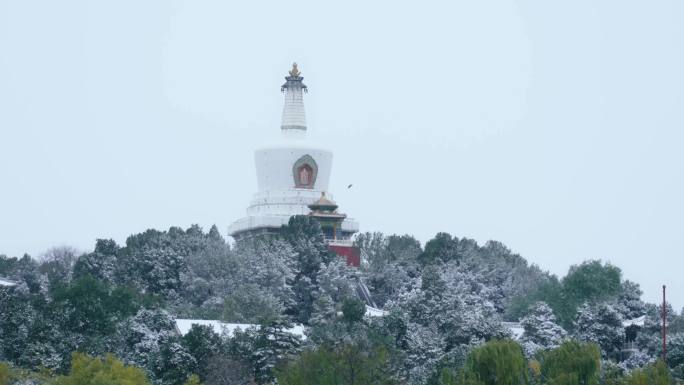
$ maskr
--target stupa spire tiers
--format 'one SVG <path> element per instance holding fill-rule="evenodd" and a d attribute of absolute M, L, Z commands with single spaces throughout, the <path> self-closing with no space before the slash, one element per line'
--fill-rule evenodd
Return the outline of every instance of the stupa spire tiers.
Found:
<path fill-rule="evenodd" d="M 285 76 L 286 82 L 281 87 L 281 92 L 285 93 L 285 97 L 281 125 L 281 130 L 285 136 L 296 136 L 303 137 L 307 130 L 303 97 L 303 93 L 308 92 L 307 86 L 302 83 L 303 78 L 299 69 L 297 63 L 293 63 L 292 68 L 289 72 L 289 76 Z"/>

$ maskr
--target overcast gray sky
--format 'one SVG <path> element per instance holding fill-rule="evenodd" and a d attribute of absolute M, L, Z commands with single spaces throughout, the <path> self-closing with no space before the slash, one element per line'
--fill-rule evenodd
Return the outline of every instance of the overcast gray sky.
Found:
<path fill-rule="evenodd" d="M 638 1 L 347 1 L 336 3 L 317 1 L 0 1 L 0 253 L 17 256 L 27 252 L 35 256 L 52 246 L 65 244 L 90 251 L 96 238 L 113 238 L 122 244 L 127 236 L 151 228 L 217 224 L 224 234 L 229 223 L 242 215 L 256 187 L 252 150 L 269 138 L 278 138 L 282 98 L 279 89 L 292 61 L 298 62 L 310 91 L 305 100 L 310 133 L 335 152 L 331 189 L 342 210 L 359 220 L 362 230 L 413 234 L 424 242 L 440 230 L 482 242 L 494 238 L 552 273 L 563 275 L 570 265 L 595 257 L 621 266 L 626 277 L 640 283 L 649 301 L 657 301 L 661 284 L 668 284 L 675 308 L 684 306 L 683 252 L 684 184 L 684 1 Z"/>

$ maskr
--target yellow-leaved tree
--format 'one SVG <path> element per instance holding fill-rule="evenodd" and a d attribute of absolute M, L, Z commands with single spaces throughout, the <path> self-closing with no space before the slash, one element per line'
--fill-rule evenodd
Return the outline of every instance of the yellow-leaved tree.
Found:
<path fill-rule="evenodd" d="M 54 380 L 55 385 L 151 385 L 142 369 L 134 366 L 129 366 L 117 359 L 114 355 L 108 354 L 103 358 L 93 357 L 80 353 L 73 353 L 70 371 L 67 375 L 58 377 Z"/>

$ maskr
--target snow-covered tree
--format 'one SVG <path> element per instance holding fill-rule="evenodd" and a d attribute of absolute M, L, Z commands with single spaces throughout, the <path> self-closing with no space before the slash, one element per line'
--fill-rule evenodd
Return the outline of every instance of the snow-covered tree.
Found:
<path fill-rule="evenodd" d="M 603 303 L 596 305 L 591 305 L 586 303 L 578 310 L 575 325 L 575 329 L 576 337 L 582 341 L 597 343 L 606 357 L 614 358 L 618 358 L 624 341 L 625 331 L 620 313 L 616 310 L 614 305 L 607 303 Z"/>
<path fill-rule="evenodd" d="M 684 364 L 684 333 L 676 333 L 676 334 L 668 336 L 667 343 L 667 353 L 668 363 L 671 367 L 675 367 Z"/>
<path fill-rule="evenodd" d="M 24 281 L 15 287 L 0 287 L 0 354 L 7 360 L 20 366 L 32 369 L 42 367 L 53 369 L 65 369 L 75 341 L 68 337 L 60 326 L 59 312 L 55 312 L 49 303 L 49 299 L 43 291 L 32 292 L 28 284 Z"/>
<path fill-rule="evenodd" d="M 641 299 L 642 292 L 638 284 L 628 280 L 626 280 L 621 283 L 621 291 L 617 299 L 617 309 L 625 320 L 635 319 L 645 314 L 646 310 L 645 304 Z"/>
<path fill-rule="evenodd" d="M 284 318 L 280 318 L 262 326 L 258 331 L 251 360 L 254 366 L 255 376 L 260 383 L 268 383 L 274 379 L 274 368 L 285 360 L 294 356 L 299 352 L 302 342 L 300 338 L 287 331 L 291 324 L 287 322 Z"/>
<path fill-rule="evenodd" d="M 404 365 L 400 370 L 408 380 L 410 384 L 424 384 L 434 371 L 435 366 L 448 352 L 445 341 L 438 329 L 437 325 L 423 325 L 410 322 L 407 326 L 406 347 L 406 357 Z"/>
<path fill-rule="evenodd" d="M 338 313 L 336 305 L 328 294 L 324 293 L 319 293 L 314 303 L 313 311 L 310 320 L 310 326 L 307 331 L 307 337 L 316 344 L 320 344 L 324 341 L 330 341 L 335 339 L 335 325 L 338 319 Z"/>
<path fill-rule="evenodd" d="M 27 285 L 22 282 L 16 287 L 10 287 L 0 286 L 0 322 L 0 346 L 2 359 L 14 362 L 18 359 L 24 350 L 28 342 L 32 324 L 37 316 L 36 311 L 31 304 L 31 298 Z"/>
<path fill-rule="evenodd" d="M 318 272 L 322 264 L 326 264 L 335 257 L 333 253 L 328 250 L 324 237 L 319 224 L 316 220 L 308 216 L 298 215 L 290 218 L 287 226 L 283 226 L 282 233 L 285 240 L 292 246 L 293 250 L 296 254 L 295 270 L 296 278 L 302 276 L 306 276 L 313 280 Z"/>
<path fill-rule="evenodd" d="M 193 324 L 190 330 L 182 338 L 182 344 L 193 357 L 197 364 L 196 373 L 199 374 L 201 380 L 205 381 L 207 377 L 208 367 L 212 359 L 222 353 L 223 347 L 223 342 L 221 338 L 210 326 Z"/>
<path fill-rule="evenodd" d="M 294 294 L 290 285 L 295 276 L 296 254 L 289 243 L 279 239 L 269 238 L 258 238 L 241 242 L 237 251 L 237 259 L 239 267 L 239 274 L 243 279 L 244 283 L 256 285 L 276 298 L 286 307 L 293 307 Z"/>
<path fill-rule="evenodd" d="M 634 369 L 641 368 L 651 363 L 655 362 L 655 358 L 642 350 L 638 350 L 633 352 L 624 360 L 618 364 L 620 368 L 626 372 L 628 372 Z"/>
<path fill-rule="evenodd" d="M 116 279 L 115 275 L 118 268 L 117 255 L 120 249 L 116 242 L 112 240 L 98 239 L 95 246 L 95 250 L 91 253 L 83 255 L 75 262 L 74 269 L 74 277 L 80 277 L 88 275 L 102 281 L 109 283 L 114 283 Z"/>
<path fill-rule="evenodd" d="M 318 290 L 318 275 L 321 268 L 337 257 L 328 249 L 319 224 L 316 220 L 308 216 L 298 215 L 290 218 L 288 224 L 281 229 L 282 236 L 291 246 L 295 254 L 294 261 L 292 265 L 294 276 L 290 283 L 294 296 L 294 301 L 291 307 L 287 308 L 286 313 L 294 320 L 299 323 L 308 323 L 313 311 L 313 304 L 315 300 L 315 294 Z"/>
<path fill-rule="evenodd" d="M 325 264 L 322 265 L 316 277 L 316 282 L 318 283 L 319 291 L 328 295 L 336 303 L 340 303 L 346 298 L 355 296 L 355 285 L 358 279 L 357 271 L 349 267 L 342 258 L 336 258 Z"/>
<path fill-rule="evenodd" d="M 158 349 L 154 351 L 152 355 L 151 370 L 153 374 L 152 382 L 156 385 L 183 385 L 197 369 L 197 363 L 195 359 L 183 345 L 179 337 L 175 336 L 162 336 L 158 342 Z"/>
<path fill-rule="evenodd" d="M 650 355 L 654 357 L 660 357 L 662 353 L 661 331 L 662 319 L 662 306 L 654 304 L 646 304 L 645 309 L 645 314 L 644 325 L 640 329 L 637 334 L 635 343 L 637 347 Z M 672 308 L 670 304 L 667 304 L 667 324 L 670 325 L 677 322 L 677 315 Z"/>
<path fill-rule="evenodd" d="M 159 373 L 160 360 L 173 358 L 175 352 L 182 352 L 182 349 L 175 346 L 164 346 L 164 344 L 175 343 L 175 326 L 173 318 L 166 311 L 159 309 L 141 309 L 133 316 L 118 325 L 115 339 L 112 347 L 117 356 L 127 363 L 136 365 L 144 368 L 150 376 L 156 378 Z M 168 351 L 162 351 L 163 347 Z"/>
<path fill-rule="evenodd" d="M 545 302 L 538 302 L 532 308 L 528 315 L 521 319 L 521 324 L 524 329 L 524 333 L 522 337 L 522 342 L 526 355 L 529 357 L 533 356 L 539 349 L 546 350 L 555 348 L 560 345 L 567 335 L 566 331 L 562 327 L 556 323 L 556 319 L 551 308 Z"/>
<path fill-rule="evenodd" d="M 46 292 L 47 286 L 47 278 L 38 271 L 38 264 L 28 254 L 24 254 L 24 256 L 20 258 L 13 257 L 9 258 L 4 255 L 0 255 L 0 276 L 11 279 L 24 284 L 30 293 Z"/>
<path fill-rule="evenodd" d="M 375 233 L 363 233 L 358 235 L 355 240 L 355 246 L 359 247 L 363 258 L 365 262 L 362 266 L 364 281 L 369 288 L 374 302 L 381 307 L 388 301 L 394 299 L 414 277 L 418 275 L 418 264 L 417 257 L 422 252 L 420 242 L 408 235 L 387 235 L 377 232 Z"/>
<path fill-rule="evenodd" d="M 270 292 L 255 284 L 244 284 L 239 286 L 225 298 L 221 318 L 226 321 L 233 323 L 261 323 L 278 317 L 284 311 L 284 307 L 281 301 Z"/>
<path fill-rule="evenodd" d="M 487 296 L 491 291 L 477 279 L 480 278 L 455 264 L 449 264 L 438 269 L 430 266 L 424 270 L 420 285 L 400 295 L 396 301 L 390 302 L 386 308 L 394 312 L 404 312 L 407 316 L 406 331 L 407 375 L 412 383 L 421 383 L 427 380 L 427 376 L 434 371 L 435 365 L 453 350 L 464 346 L 477 345 L 489 339 L 505 337 L 508 333 L 501 325 L 501 320 L 492 302 Z"/>
<path fill-rule="evenodd" d="M 171 248 L 150 247 L 146 246 L 141 249 L 135 249 L 129 248 L 129 253 L 127 257 L 133 270 L 129 271 L 144 292 L 174 297 L 173 296 L 181 290 L 181 274 L 185 268 L 185 262 L 183 256 Z"/>

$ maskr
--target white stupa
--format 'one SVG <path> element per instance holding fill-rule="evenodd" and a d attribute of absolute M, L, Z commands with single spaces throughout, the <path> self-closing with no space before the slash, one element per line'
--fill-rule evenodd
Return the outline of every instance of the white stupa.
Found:
<path fill-rule="evenodd" d="M 285 96 L 281 127 L 282 138 L 277 145 L 256 150 L 255 154 L 258 188 L 247 210 L 247 215 L 230 225 L 229 234 L 237 240 L 260 234 L 276 233 L 294 215 L 308 215 L 312 213 L 309 207 L 322 199 L 329 203 L 333 198 L 328 192 L 333 156 L 332 152 L 313 145 L 306 139 L 307 127 L 302 95 L 308 91 L 295 62 L 281 89 Z M 331 246 L 350 246 L 350 236 L 358 230 L 358 222 L 339 213 L 340 220 L 331 227 L 323 227 L 326 238 Z"/>

